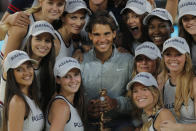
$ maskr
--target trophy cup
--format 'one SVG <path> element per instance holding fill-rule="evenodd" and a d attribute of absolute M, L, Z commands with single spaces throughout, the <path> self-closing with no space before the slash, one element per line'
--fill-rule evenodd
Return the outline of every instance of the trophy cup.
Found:
<path fill-rule="evenodd" d="M 99 125 L 100 131 L 110 131 L 110 129 L 108 128 L 104 128 L 104 123 L 109 121 L 112 119 L 106 118 L 104 116 L 104 112 L 102 112 L 104 111 L 100 112 L 100 116 Z M 107 90 L 105 89 L 101 89 L 100 92 L 100 100 L 102 103 L 105 99 L 106 94 L 107 96 Z"/>

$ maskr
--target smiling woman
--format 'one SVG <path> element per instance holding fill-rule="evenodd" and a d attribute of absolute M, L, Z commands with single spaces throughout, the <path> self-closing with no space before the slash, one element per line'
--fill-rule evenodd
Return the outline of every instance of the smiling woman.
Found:
<path fill-rule="evenodd" d="M 84 131 L 84 126 L 83 124 L 85 120 L 84 119 L 84 113 L 85 115 L 84 108 L 84 99 L 83 88 L 81 78 L 80 64 L 79 63 L 76 59 L 69 57 L 65 57 L 60 59 L 56 62 L 54 70 L 54 74 L 56 78 L 57 89 L 57 93 L 55 97 L 52 100 L 48 107 L 46 119 L 47 119 L 46 124 L 46 131 L 54 131 L 58 130 L 65 131 Z"/>
<path fill-rule="evenodd" d="M 72 56 L 72 55 L 74 51 L 75 45 L 79 44 L 80 43 L 74 44 L 73 37 L 79 34 L 83 28 L 85 24 L 85 20 L 87 12 L 90 16 L 91 12 L 87 7 L 86 4 L 83 0 L 70 0 L 68 1 L 67 1 L 65 9 L 63 14 L 61 18 L 62 25 L 58 30 L 56 33 L 58 37 L 57 41 L 55 43 L 56 53 L 57 55 L 56 60 L 60 59 L 60 58 L 68 56 L 68 57 Z M 78 38 L 77 41 L 80 41 Z"/>
<path fill-rule="evenodd" d="M 149 120 L 145 121 L 144 122 L 143 127 L 142 125 L 141 131 L 153 131 L 160 130 L 160 127 L 161 123 L 167 120 L 169 120 L 173 122 L 175 122 L 175 119 L 171 112 L 163 107 L 163 103 L 161 94 L 158 88 L 158 86 L 157 82 L 153 76 L 149 73 L 145 72 L 141 72 L 135 76 L 128 84 L 127 87 L 129 96 L 132 100 L 136 109 L 133 113 L 135 115 L 139 115 L 137 116 L 142 117 L 142 114 L 147 116 Z"/>
<path fill-rule="evenodd" d="M 36 79 L 34 71 L 34 69 L 38 63 L 34 60 L 29 58 L 29 57 L 26 52 L 17 50 L 16 50 L 9 53 L 6 58 L 3 65 L 4 69 L 4 70 L 7 74 L 6 92 L 4 104 L 3 119 L 3 130 L 6 131 L 9 129 L 9 131 L 19 130 L 28 131 L 40 131 L 43 129 L 44 125 L 44 117 L 42 111 L 41 111 L 38 99 L 38 88 L 36 83 Z M 39 119 L 34 119 L 37 118 Z"/>
<path fill-rule="evenodd" d="M 160 66 L 161 58 L 161 54 L 159 49 L 154 43 L 150 42 L 144 42 L 140 45 L 138 45 L 135 51 L 135 58 L 133 70 L 132 74 L 132 78 L 137 74 L 141 72 L 146 72 L 151 73 L 156 79 L 161 70 Z"/>
<path fill-rule="evenodd" d="M 173 25 L 173 21 L 172 17 L 169 12 L 166 9 L 156 8 L 146 16 L 143 21 L 144 25 L 146 25 L 148 29 L 148 35 L 150 40 L 158 46 L 160 50 L 162 50 L 163 44 L 165 41 L 171 37 L 171 33 L 175 32 L 174 31 Z"/>
<path fill-rule="evenodd" d="M 194 73 L 196 74 L 196 52 L 195 54 L 196 48 L 196 5 L 194 0 L 181 0 L 179 4 L 179 15 L 178 19 L 179 27 L 179 36 L 185 38 L 188 43 L 190 47 L 192 60 L 193 65 L 194 69 Z"/>
<path fill-rule="evenodd" d="M 167 129 L 177 130 L 181 130 L 192 131 L 196 129 L 196 107 L 196 78 L 193 72 L 191 59 L 190 54 L 190 49 L 185 39 L 181 37 L 174 37 L 169 39 L 164 43 L 163 48 L 163 56 L 162 63 L 163 69 L 160 75 L 160 79 L 162 80 L 164 84 L 163 93 L 164 103 L 165 107 L 169 109 L 172 112 L 176 119 L 178 123 L 177 124 L 169 121 L 166 122 L 161 124 L 162 129 L 169 130 Z"/>

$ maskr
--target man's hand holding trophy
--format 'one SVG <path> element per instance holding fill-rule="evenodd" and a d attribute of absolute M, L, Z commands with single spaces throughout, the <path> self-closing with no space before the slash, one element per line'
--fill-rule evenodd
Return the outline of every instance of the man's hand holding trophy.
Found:
<path fill-rule="evenodd" d="M 117 103 L 116 99 L 113 99 L 107 95 L 107 90 L 105 89 L 101 89 L 99 93 L 100 95 L 99 99 L 94 99 L 89 102 L 88 111 L 89 115 L 93 118 L 95 119 L 99 119 L 99 123 L 94 123 L 98 125 L 99 125 L 100 131 L 110 131 L 110 129 L 108 128 L 104 128 L 104 124 L 112 119 L 108 118 L 107 118 L 103 115 L 106 113 L 111 111 L 116 108 L 118 103 Z"/>

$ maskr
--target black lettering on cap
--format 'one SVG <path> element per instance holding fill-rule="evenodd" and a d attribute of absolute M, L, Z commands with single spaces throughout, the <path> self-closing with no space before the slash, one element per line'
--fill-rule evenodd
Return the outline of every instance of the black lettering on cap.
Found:
<path fill-rule="evenodd" d="M 148 45 L 142 45 L 142 46 L 137 48 L 136 51 L 137 51 L 144 48 L 148 48 L 152 50 L 156 50 L 154 49 L 156 48 Z"/>
<path fill-rule="evenodd" d="M 64 65 L 68 63 L 74 63 L 78 64 L 78 62 L 74 60 L 68 60 L 64 61 L 58 65 L 59 68 Z"/>
<path fill-rule="evenodd" d="M 25 56 L 27 55 L 23 53 L 20 53 L 16 54 L 13 56 L 11 58 L 12 61 L 16 58 L 20 56 Z"/>
<path fill-rule="evenodd" d="M 182 6 L 181 4 L 179 8 L 182 8 L 186 6 L 196 5 L 196 2 L 185 2 L 187 3 L 183 3 Z"/>

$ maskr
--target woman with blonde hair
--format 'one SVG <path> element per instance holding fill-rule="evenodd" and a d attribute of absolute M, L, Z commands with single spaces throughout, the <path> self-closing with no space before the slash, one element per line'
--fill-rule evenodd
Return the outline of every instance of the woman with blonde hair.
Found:
<path fill-rule="evenodd" d="M 138 115 L 140 117 L 145 116 L 149 117 L 148 118 L 147 122 L 144 122 L 143 127 L 142 125 L 141 131 L 153 131 L 160 130 L 160 123 L 166 120 L 171 120 L 169 121 L 175 122 L 175 119 L 172 114 L 168 109 L 163 108 L 162 96 L 158 88 L 158 85 L 156 79 L 149 73 L 145 72 L 141 72 L 138 74 L 128 83 L 127 88 L 130 95 L 129 96 L 132 100 L 134 104 L 134 108 L 136 108 L 134 114 Z"/>
<path fill-rule="evenodd" d="M 180 37 L 169 38 L 164 44 L 163 47 L 163 52 L 162 50 L 163 56 L 162 63 L 163 69 L 160 75 L 160 79 L 166 84 L 164 84 L 163 93 L 164 103 L 165 107 L 171 110 L 176 119 L 178 123 L 174 123 L 170 121 L 166 121 L 161 124 L 162 129 L 166 130 L 177 131 L 185 131 L 183 130 L 190 131 L 194 131 L 196 128 L 196 115 L 195 117 L 196 111 L 196 77 L 194 76 L 190 54 L 190 50 L 188 45 L 185 39 Z"/>

